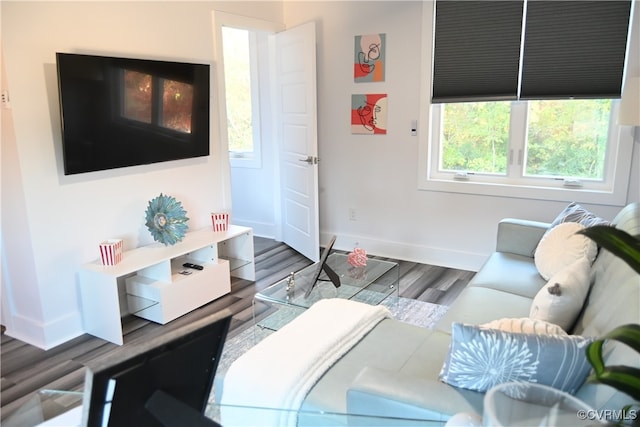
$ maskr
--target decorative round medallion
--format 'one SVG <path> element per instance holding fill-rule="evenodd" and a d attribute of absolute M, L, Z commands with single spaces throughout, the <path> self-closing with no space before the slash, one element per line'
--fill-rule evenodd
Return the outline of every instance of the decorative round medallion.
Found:
<path fill-rule="evenodd" d="M 188 226 L 186 222 L 190 219 L 186 216 L 186 212 L 183 208 L 181 203 L 173 197 L 161 194 L 149 202 L 146 212 L 146 225 L 155 240 L 166 245 L 173 245 L 183 239 Z"/>

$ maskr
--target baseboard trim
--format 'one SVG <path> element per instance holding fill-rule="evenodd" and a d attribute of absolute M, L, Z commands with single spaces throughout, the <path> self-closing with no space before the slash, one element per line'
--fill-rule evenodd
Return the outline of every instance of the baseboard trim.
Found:
<path fill-rule="evenodd" d="M 374 239 L 369 237 L 350 234 L 330 233 L 323 232 L 321 235 L 321 242 L 325 242 L 329 240 L 332 235 L 336 235 L 337 239 L 334 248 L 346 251 L 352 251 L 354 242 L 358 242 L 358 246 L 363 248 L 370 254 L 385 257 L 464 270 L 477 272 L 487 259 L 489 255 L 476 253 L 465 251 L 449 250 L 421 245 L 410 244 L 386 240 Z"/>
<path fill-rule="evenodd" d="M 273 239 L 275 235 L 275 224 L 271 223 L 266 223 L 233 218 L 232 222 L 236 225 L 248 227 L 252 228 L 254 236 L 256 236 Z"/>
<path fill-rule="evenodd" d="M 11 326 L 7 328 L 5 334 L 11 337 L 44 350 L 48 350 L 66 342 L 83 334 L 81 318 L 79 313 L 71 313 L 46 323 L 28 318 L 18 314 L 12 316 Z"/>

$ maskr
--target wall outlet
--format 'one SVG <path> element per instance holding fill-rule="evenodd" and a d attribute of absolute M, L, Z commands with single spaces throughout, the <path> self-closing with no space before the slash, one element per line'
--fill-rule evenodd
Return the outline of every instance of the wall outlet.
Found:
<path fill-rule="evenodd" d="M 8 90 L 2 90 L 0 93 L 0 99 L 2 107 L 7 109 L 11 108 L 9 94 Z"/>
<path fill-rule="evenodd" d="M 352 221 L 356 221 L 357 219 L 356 210 L 353 208 L 349 208 L 349 220 Z"/>

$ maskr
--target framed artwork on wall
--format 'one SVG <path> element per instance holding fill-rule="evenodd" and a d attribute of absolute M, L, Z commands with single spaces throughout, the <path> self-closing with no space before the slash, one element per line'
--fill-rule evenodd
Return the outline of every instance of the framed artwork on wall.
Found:
<path fill-rule="evenodd" d="M 363 35 L 355 36 L 354 61 L 354 78 L 355 82 L 381 82 L 385 81 L 385 63 L 386 41 L 386 34 L 372 34 L 370 35 Z"/>
<path fill-rule="evenodd" d="M 365 134 L 370 135 L 387 133 L 387 94 L 353 94 L 351 105 L 351 126 L 352 134 Z"/>

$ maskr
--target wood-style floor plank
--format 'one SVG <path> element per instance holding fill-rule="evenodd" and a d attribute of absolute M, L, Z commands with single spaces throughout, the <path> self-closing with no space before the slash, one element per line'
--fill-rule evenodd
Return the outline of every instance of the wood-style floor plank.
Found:
<path fill-rule="evenodd" d="M 1 421 L 21 406 L 40 389 L 51 389 L 81 391 L 83 387 L 85 364 L 93 360 L 118 354 L 125 347 L 148 340 L 188 323 L 226 309 L 234 313 L 229 334 L 230 338 L 253 324 L 254 308 L 252 304 L 255 293 L 284 278 L 291 272 L 299 270 L 311 264 L 310 260 L 284 244 L 268 239 L 256 237 L 254 243 L 256 282 L 233 278 L 230 293 L 165 325 L 161 325 L 133 316 L 123 318 L 124 346 L 119 346 L 87 334 L 78 337 L 53 349 L 46 351 L 27 344 L 3 334 L 0 346 L 0 378 Z M 428 302 L 449 305 L 467 284 L 474 273 L 465 271 L 379 257 L 372 258 L 399 262 L 400 296 Z M 270 314 L 275 309 L 259 302 L 255 306 L 256 319 L 260 319 Z"/>

